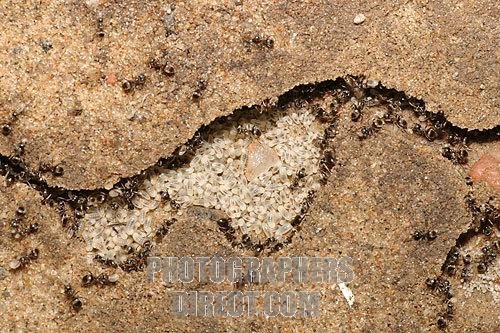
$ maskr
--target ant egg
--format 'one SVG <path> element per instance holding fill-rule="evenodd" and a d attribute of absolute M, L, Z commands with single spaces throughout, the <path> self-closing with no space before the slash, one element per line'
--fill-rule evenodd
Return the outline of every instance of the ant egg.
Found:
<path fill-rule="evenodd" d="M 21 265 L 21 261 L 17 259 L 10 261 L 9 263 L 9 267 L 11 270 L 15 270 L 19 268 Z"/>

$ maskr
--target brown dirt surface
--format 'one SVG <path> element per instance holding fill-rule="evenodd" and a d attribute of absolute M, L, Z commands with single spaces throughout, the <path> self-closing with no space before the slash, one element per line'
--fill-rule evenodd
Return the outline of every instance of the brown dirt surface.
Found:
<path fill-rule="evenodd" d="M 0 255 L 0 332 L 439 332 L 435 319 L 447 309 L 443 295 L 426 287 L 426 278 L 441 275 L 450 250 L 477 222 L 464 198 L 472 191 L 479 205 L 488 202 L 498 209 L 498 173 L 491 172 L 470 186 L 464 180 L 473 165 L 499 151 L 498 129 L 500 116 L 498 101 L 498 7 L 487 1 L 442 2 L 320 1 L 297 2 L 285 1 L 192 1 L 186 2 L 78 0 L 42 1 L 0 1 L 0 125 L 9 124 L 13 132 L 0 136 Z M 235 318 L 175 317 L 170 306 L 172 290 L 236 290 L 236 284 L 165 284 L 160 281 L 149 282 L 144 271 L 130 273 L 98 264 L 88 253 L 85 242 L 63 228 L 57 210 L 33 184 L 7 180 L 1 161 L 10 160 L 18 143 L 25 142 L 24 163 L 33 171 L 43 164 L 63 166 L 64 174 L 56 178 L 49 172 L 42 175 L 49 185 L 62 187 L 61 191 L 111 187 L 120 179 L 138 174 L 185 143 L 201 126 L 245 106 L 258 105 L 270 113 L 278 97 L 298 85 L 325 81 L 348 75 L 364 76 L 423 100 L 430 112 L 442 112 L 451 123 L 462 129 L 479 129 L 497 136 L 468 143 L 468 163 L 460 165 L 442 157 L 443 139 L 433 141 L 392 124 L 383 127 L 365 140 L 359 140 L 359 130 L 386 107 L 370 107 L 359 123 L 351 120 L 352 104 L 341 107 L 333 145 L 337 159 L 327 183 L 321 187 L 291 243 L 271 256 L 352 257 L 355 277 L 349 285 L 356 299 L 350 307 L 336 284 L 283 284 L 243 286 L 242 290 L 278 291 L 304 290 L 321 292 L 321 312 L 318 318 L 249 317 Z M 161 243 L 154 245 L 153 254 L 163 256 L 250 256 L 254 252 L 234 247 L 216 226 L 219 212 L 195 206 L 179 217 Z M 457 266 L 457 273 L 449 277 L 454 307 L 453 318 L 448 320 L 447 332 L 498 332 L 498 278 L 499 256 L 489 268 L 489 289 L 470 290 L 461 280 L 462 258 Z M 482 275 L 477 272 L 482 247 L 499 238 L 498 225 L 491 236 L 476 233 L 460 250 L 474 254 L 472 280 L 475 284 Z M 28 209 L 23 224 L 38 223 L 41 230 L 19 241 L 11 238 L 11 224 L 20 205 Z M 87 271 L 119 275 L 117 285 L 83 287 L 80 280 Z M 18 271 L 8 269 L 12 260 L 34 248 L 40 249 L 40 257 Z M 70 283 L 84 303 L 80 312 L 73 311 L 63 288 Z M 412 236 L 416 230 L 436 230 L 435 240 L 415 240 Z M 166 217 L 159 208 L 153 217 L 156 225 Z M 354 24 L 354 17 L 361 12 L 366 18 L 362 24 Z M 126 93 L 121 84 L 132 81 L 132 91 Z"/>
<path fill-rule="evenodd" d="M 178 290 L 235 290 L 235 286 L 227 283 L 220 285 L 194 283 L 186 285 L 178 283 L 166 285 L 160 281 L 148 282 L 144 272 L 127 273 L 99 267 L 87 257 L 82 241 L 72 240 L 63 232 L 53 209 L 40 203 L 40 196 L 27 186 L 17 183 L 9 187 L 1 186 L 0 204 L 3 208 L 2 249 L 0 255 L 3 271 L 0 287 L 2 291 L 2 327 L 12 331 L 78 331 L 101 332 L 105 331 L 192 332 L 274 332 L 391 331 L 420 332 L 437 331 L 434 318 L 444 307 L 441 295 L 428 291 L 424 278 L 439 275 L 446 254 L 461 232 L 467 229 L 471 219 L 463 198 L 469 190 L 462 180 L 468 170 L 451 164 L 440 156 L 438 146 L 395 127 L 384 128 L 373 138 L 360 142 L 353 129 L 360 126 L 351 122 L 349 114 L 343 111 L 339 123 L 339 136 L 335 138 L 338 162 L 328 182 L 318 195 L 301 231 L 294 238 L 292 244 L 273 256 L 349 256 L 354 258 L 355 280 L 349 285 L 356 298 L 353 306 L 349 307 L 336 286 L 327 284 L 303 285 L 291 283 L 243 287 L 243 290 L 267 290 L 284 291 L 296 288 L 322 293 L 321 317 L 313 319 L 253 318 L 178 318 L 171 314 L 169 291 Z M 162 243 L 155 248 L 155 253 L 164 256 L 245 256 L 253 253 L 232 248 L 212 221 L 218 218 L 217 212 L 195 207 L 176 222 Z M 472 297 L 464 295 L 458 280 L 451 280 L 455 295 L 456 313 L 448 331 L 495 332 L 497 322 L 491 294 L 474 293 Z M 8 239 L 9 222 L 19 204 L 27 207 L 26 221 L 41 223 L 41 232 L 33 238 L 20 242 Z M 116 286 L 82 288 L 78 280 L 89 270 L 95 272 L 117 273 L 120 279 Z M 41 257 L 24 270 L 17 272 L 8 271 L 8 262 L 18 254 L 33 247 L 40 248 Z M 77 313 L 72 311 L 62 291 L 66 283 L 71 283 L 85 303 L 83 310 Z M 437 230 L 438 237 L 433 242 L 412 240 L 414 230 Z M 493 190 L 478 185 L 476 192 L 478 200 L 486 200 Z M 475 160 L 492 145 L 478 145 L 471 153 L 471 158 Z M 162 214 L 159 210 L 154 220 L 162 220 Z"/>
<path fill-rule="evenodd" d="M 364 75 L 424 100 L 431 112 L 443 111 L 452 123 L 465 128 L 491 128 L 498 123 L 498 25 L 498 8 L 488 1 L 444 2 L 337 2 L 333 1 L 300 3 L 278 2 L 227 1 L 220 3 L 200 1 L 172 3 L 133 1 L 46 1 L 2 1 L 0 23 L 3 29 L 0 39 L 0 122 L 7 123 L 13 111 L 19 114 L 10 137 L 0 139 L 0 152 L 6 156 L 12 153 L 13 145 L 23 139 L 27 140 L 26 162 L 35 170 L 40 163 L 59 164 L 64 167 L 64 176 L 55 179 L 47 176 L 50 183 L 72 188 L 94 188 L 112 184 L 121 177 L 133 175 L 151 165 L 188 139 L 199 127 L 242 106 L 258 103 L 271 99 L 299 84 L 323 81 L 347 74 Z M 121 87 L 123 80 L 134 81 L 142 73 L 146 79 L 144 86 L 126 94 Z M 174 77 L 167 76 L 149 66 L 153 58 L 162 66 L 166 63 L 175 69 Z M 191 97 L 200 79 L 206 81 L 206 90 L 197 102 Z M 273 48 L 251 42 L 257 36 L 274 40 Z M 364 13 L 366 21 L 356 26 L 352 21 L 358 13 Z M 166 19 L 168 7 L 173 13 Z"/>

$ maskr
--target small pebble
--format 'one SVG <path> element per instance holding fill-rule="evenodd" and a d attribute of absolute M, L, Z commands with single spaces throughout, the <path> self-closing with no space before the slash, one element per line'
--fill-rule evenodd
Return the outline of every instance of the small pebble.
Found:
<path fill-rule="evenodd" d="M 365 15 L 360 13 L 361 14 L 357 14 L 354 19 L 354 24 L 358 25 L 362 24 L 365 20 L 366 19 Z"/>
<path fill-rule="evenodd" d="M 110 281 L 108 282 L 115 283 L 119 280 L 119 278 L 118 274 L 114 274 L 110 275 L 108 279 Z"/>
<path fill-rule="evenodd" d="M 379 81 L 375 80 L 370 80 L 370 79 L 366 81 L 366 86 L 370 88 L 374 88 L 378 86 L 379 85 Z"/>

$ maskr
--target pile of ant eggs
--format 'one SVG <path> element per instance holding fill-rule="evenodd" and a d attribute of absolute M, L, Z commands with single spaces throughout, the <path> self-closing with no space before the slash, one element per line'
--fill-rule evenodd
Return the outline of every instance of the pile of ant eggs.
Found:
<path fill-rule="evenodd" d="M 464 294 L 466 298 L 470 298 L 475 291 L 483 293 L 483 294 L 490 293 L 495 303 L 500 303 L 500 284 L 497 282 L 500 281 L 500 267 L 495 264 L 490 266 L 486 272 L 482 274 L 475 274 L 471 280 L 465 281 L 461 284 L 461 288 L 464 290 Z M 480 250 L 475 250 L 469 249 L 471 254 L 472 253 L 476 256 L 474 257 L 479 257 L 481 254 Z"/>
<path fill-rule="evenodd" d="M 139 249 L 147 240 L 151 241 L 159 222 L 152 219 L 151 213 L 160 208 L 166 220 L 178 214 L 182 215 L 189 206 L 199 206 L 219 210 L 230 218 L 233 227 L 254 238 L 282 237 L 293 229 L 291 222 L 300 211 L 303 202 L 310 191 L 316 191 L 320 186 L 320 175 L 319 168 L 321 153 L 318 143 L 322 136 L 324 128 L 307 108 L 278 110 L 260 114 L 253 118 L 213 125 L 207 140 L 201 143 L 190 163 L 174 170 L 161 168 L 144 180 L 132 200 L 135 209 L 130 210 L 125 207 L 113 207 L 108 203 L 89 209 L 83 219 L 81 230 L 89 252 L 121 263 L 127 256 L 125 248 Z M 166 192 L 177 207 L 162 203 L 162 197 Z M 112 189 L 109 196 L 120 196 L 119 189 Z"/>

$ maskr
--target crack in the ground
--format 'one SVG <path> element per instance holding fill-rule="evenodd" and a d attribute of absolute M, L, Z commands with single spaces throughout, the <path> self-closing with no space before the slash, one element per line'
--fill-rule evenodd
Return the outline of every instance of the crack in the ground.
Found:
<path fill-rule="evenodd" d="M 119 197 L 130 210 L 134 208 L 132 201 L 137 194 L 139 185 L 158 167 L 174 170 L 188 164 L 195 155 L 197 149 L 208 136 L 214 124 L 223 124 L 235 121 L 236 115 L 247 115 L 255 111 L 259 113 L 266 112 L 273 108 L 277 110 L 283 109 L 290 103 L 307 105 L 316 98 L 333 92 L 335 96 L 328 110 L 313 104 L 312 112 L 321 123 L 328 123 L 320 146 L 324 151 L 328 143 L 334 138 L 336 129 L 335 121 L 337 108 L 351 100 L 353 106 L 351 119 L 359 122 L 365 107 L 383 105 L 387 107 L 387 112 L 368 125 L 362 127 L 358 135 L 361 141 L 376 133 L 385 123 L 394 123 L 405 130 L 409 123 L 403 116 L 403 111 L 408 110 L 419 120 L 413 125 L 412 132 L 430 141 L 446 139 L 447 143 L 443 148 L 442 155 L 457 164 L 467 164 L 467 143 L 478 143 L 500 140 L 500 126 L 484 131 L 460 128 L 449 123 L 442 113 L 432 113 L 426 110 L 424 102 L 394 89 L 388 89 L 376 81 L 365 80 L 361 77 L 347 77 L 343 79 L 299 86 L 282 95 L 273 103 L 266 101 L 260 105 L 238 109 L 231 115 L 218 118 L 210 125 L 202 126 L 187 143 L 178 147 L 170 157 L 160 159 L 156 164 L 136 175 L 122 179 L 115 184 L 112 190 L 99 189 L 89 190 L 68 190 L 61 187 L 48 185 L 41 173 L 50 170 L 55 173 L 64 171 L 42 165 L 39 172 L 28 168 L 23 161 L 24 145 L 16 145 L 16 153 L 11 156 L 0 155 L 0 174 L 4 175 L 8 184 L 16 181 L 23 182 L 40 193 L 46 203 L 57 206 L 63 225 L 71 227 L 73 234 L 78 228 L 78 221 L 89 207 L 104 203 L 110 198 L 110 194 L 119 191 Z M 294 227 L 298 227 L 305 214 L 294 217 Z M 66 205 L 73 211 L 73 217 L 66 214 Z M 228 239 L 235 246 L 234 238 L 226 233 Z M 221 231 L 227 229 L 222 221 Z M 313 201 L 311 193 L 307 202 Z M 321 166 L 331 169 L 324 162 Z M 282 246 L 275 244 L 278 249 Z M 256 249 L 261 249 L 257 244 Z"/>
<path fill-rule="evenodd" d="M 264 116 L 271 117 L 291 107 L 306 110 L 320 126 L 322 135 L 315 143 L 319 152 L 316 163 L 317 182 L 326 183 L 335 163 L 335 150 L 333 144 L 338 130 L 337 126 L 338 110 L 347 103 L 352 103 L 351 118 L 352 122 L 361 122 L 365 108 L 383 106 L 387 111 L 375 117 L 368 125 L 362 126 L 358 134 L 359 140 L 365 140 L 374 135 L 386 124 L 393 124 L 429 141 L 442 141 L 444 145 L 441 155 L 456 164 L 468 164 L 468 144 L 500 141 L 500 126 L 487 130 L 469 130 L 452 125 L 442 113 L 432 113 L 426 110 L 425 103 L 421 100 L 408 96 L 403 92 L 386 88 L 378 82 L 358 77 L 347 77 L 315 84 L 301 85 L 280 96 L 273 102 L 268 100 L 259 105 L 241 108 L 230 115 L 218 118 L 209 125 L 201 127 L 189 141 L 180 146 L 168 158 L 162 158 L 154 165 L 136 175 L 121 179 L 111 189 L 79 190 L 68 190 L 61 187 L 51 186 L 43 179 L 42 171 L 64 172 L 60 169 L 44 167 L 37 171 L 28 168 L 23 161 L 24 145 L 18 145 L 13 156 L 0 156 L 0 174 L 4 176 L 7 183 L 22 182 L 41 194 L 43 202 L 58 210 L 63 226 L 69 228 L 71 234 L 77 236 L 83 220 L 88 213 L 106 204 L 113 210 L 138 211 L 138 197 L 145 184 L 151 184 L 151 180 L 163 172 L 181 172 L 192 162 L 201 148 L 212 140 L 214 134 L 243 120 L 247 121 Z M 270 254 L 278 251 L 291 242 L 295 234 L 299 231 L 311 205 L 318 187 L 299 185 L 304 176 L 285 175 L 285 180 L 306 191 L 300 200 L 299 212 L 289 221 L 290 227 L 280 235 L 267 233 L 265 239 L 250 236 L 244 225 L 238 224 L 242 231 L 239 238 L 232 218 L 224 217 L 214 221 L 232 247 L 252 251 L 255 255 Z M 429 286 L 450 295 L 450 286 L 443 274 L 454 275 L 459 251 L 473 238 L 500 228 L 498 209 L 489 203 L 478 205 L 471 196 L 466 199 L 475 222 L 457 238 L 456 244 L 448 253 L 442 267 L 443 276 L 428 282 Z M 120 266 L 124 271 L 142 270 L 153 247 L 154 236 L 160 242 L 176 219 L 172 217 L 159 226 L 155 232 L 150 231 L 146 238 L 133 235 L 137 246 L 124 248 L 127 255 L 118 262 L 99 253 L 94 258 L 99 262 L 113 267 Z M 275 118 L 267 130 L 245 125 L 236 128 L 235 138 L 244 135 L 251 137 L 242 139 L 251 142 L 253 137 L 259 137 L 277 125 Z M 161 193 L 161 204 L 166 204 L 174 213 L 182 207 L 172 196 L 171 192 L 166 190 Z M 484 272 L 492 262 L 491 258 L 498 254 L 498 239 L 484 253 Z M 451 317 L 449 313 L 439 318 L 439 324 Z M 325 100 L 326 95 L 329 103 L 319 103 L 320 98 Z M 409 118 L 413 118 L 413 126 L 409 122 Z M 467 265 L 464 258 L 464 270 Z"/>

